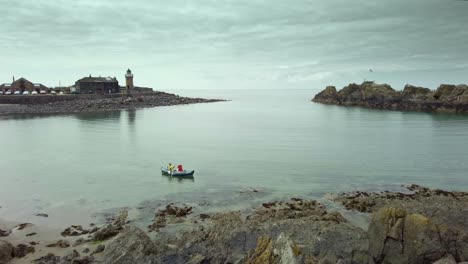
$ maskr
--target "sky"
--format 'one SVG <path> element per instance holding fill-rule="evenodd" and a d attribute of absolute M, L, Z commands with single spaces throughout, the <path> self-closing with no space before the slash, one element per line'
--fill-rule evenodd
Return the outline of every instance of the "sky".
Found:
<path fill-rule="evenodd" d="M 0 83 L 11 82 L 12 78 L 24 77 L 32 81 L 50 86 L 71 85 L 77 80 L 87 75 L 116 77 L 122 85 L 127 67 L 133 71 L 135 85 L 155 88 L 159 90 L 184 89 L 320 89 L 328 85 L 340 87 L 353 82 L 360 83 L 366 80 L 389 84 L 400 90 L 407 83 L 433 88 L 442 83 L 468 83 L 468 1 L 458 0 L 217 0 L 45 0 L 0 0 Z"/>

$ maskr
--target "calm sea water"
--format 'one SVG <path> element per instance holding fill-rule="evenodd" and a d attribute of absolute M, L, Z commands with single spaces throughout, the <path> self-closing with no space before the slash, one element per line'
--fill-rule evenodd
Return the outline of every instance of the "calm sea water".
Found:
<path fill-rule="evenodd" d="M 217 192 L 221 196 L 230 196 L 230 190 L 254 188 L 268 191 L 273 196 L 313 195 L 359 189 L 373 190 L 390 189 L 401 184 L 414 183 L 445 189 L 468 190 L 468 116 L 442 115 L 380 111 L 315 104 L 309 101 L 317 91 L 313 90 L 189 90 L 177 91 L 180 95 L 232 99 L 228 102 L 155 108 L 130 111 L 0 120 L 0 218 L 19 221 L 30 220 L 32 214 L 46 212 L 63 222 L 72 222 L 79 218 L 107 208 L 136 205 L 142 201 L 181 196 L 190 197 L 191 193 Z M 160 175 L 160 167 L 169 162 L 183 163 L 186 168 L 196 170 L 194 180 L 177 181 Z"/>

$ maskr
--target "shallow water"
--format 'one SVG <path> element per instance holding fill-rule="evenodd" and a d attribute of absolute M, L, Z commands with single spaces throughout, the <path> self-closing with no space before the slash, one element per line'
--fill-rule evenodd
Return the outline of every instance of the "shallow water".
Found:
<path fill-rule="evenodd" d="M 185 199 L 205 193 L 216 193 L 211 199 L 226 199 L 238 190 L 253 188 L 269 191 L 270 197 L 305 196 L 319 197 L 326 193 L 353 190 L 371 190 L 394 189 L 402 184 L 415 183 L 434 187 L 468 191 L 468 116 L 394 112 L 322 105 L 309 102 L 316 90 L 185 90 L 176 93 L 187 96 L 232 99 L 230 102 L 165 107 L 128 111 L 0 120 L 0 218 L 21 221 L 47 221 L 34 218 L 34 213 L 49 213 L 48 224 L 75 222 L 101 210 L 115 207 L 136 206 L 143 201 L 180 197 Z M 197 170 L 193 180 L 179 180 L 161 176 L 160 167 L 169 162 L 183 163 L 185 168 Z"/>

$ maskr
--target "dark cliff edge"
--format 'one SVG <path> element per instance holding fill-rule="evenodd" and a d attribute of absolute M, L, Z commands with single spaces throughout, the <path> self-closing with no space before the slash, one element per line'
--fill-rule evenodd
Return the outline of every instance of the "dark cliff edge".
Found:
<path fill-rule="evenodd" d="M 336 105 L 347 106 L 358 106 L 373 109 L 380 109 L 406 111 L 433 112 L 434 113 L 468 113 L 468 85 L 452 85 L 442 84 L 435 90 L 431 90 L 427 88 L 406 85 L 402 91 L 397 91 L 387 84 L 377 84 L 373 82 L 365 82 L 361 84 L 350 84 L 339 91 L 333 86 L 329 86 L 312 99 L 313 102 Z"/>

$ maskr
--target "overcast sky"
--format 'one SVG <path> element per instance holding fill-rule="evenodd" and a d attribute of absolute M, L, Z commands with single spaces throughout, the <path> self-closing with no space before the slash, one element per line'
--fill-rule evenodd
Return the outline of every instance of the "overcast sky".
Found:
<path fill-rule="evenodd" d="M 123 84 L 125 71 L 129 68 L 134 72 L 136 85 L 152 87 L 163 90 L 186 88 L 322 88 L 327 85 L 342 86 L 347 83 L 368 80 L 389 83 L 399 90 L 407 83 L 435 88 L 439 83 L 468 83 L 468 1 L 454 0 L 209 0 L 141 0 L 135 1 L 105 0 L 0 0 L 0 83 L 11 81 L 13 75 L 55 87 L 60 83 L 70 85 L 80 78 L 89 75 L 115 76 Z"/>

